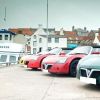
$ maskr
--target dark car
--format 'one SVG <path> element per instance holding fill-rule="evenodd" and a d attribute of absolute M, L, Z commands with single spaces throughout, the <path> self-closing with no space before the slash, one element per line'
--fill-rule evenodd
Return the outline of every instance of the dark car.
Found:
<path fill-rule="evenodd" d="M 100 55 L 91 54 L 93 55 L 89 55 L 80 60 L 77 67 L 77 77 L 80 81 L 90 84 L 99 84 L 100 86 Z"/>

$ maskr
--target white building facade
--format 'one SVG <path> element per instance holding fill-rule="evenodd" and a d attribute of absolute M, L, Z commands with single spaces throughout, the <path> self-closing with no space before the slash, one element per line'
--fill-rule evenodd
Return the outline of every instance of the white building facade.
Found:
<path fill-rule="evenodd" d="M 49 31 L 47 36 L 47 32 L 41 27 L 43 26 L 39 26 L 39 27 L 35 33 L 31 36 L 31 43 L 30 41 L 31 49 L 31 54 L 35 54 L 36 53 L 41 52 L 48 49 L 49 50 L 56 47 L 67 48 L 67 38 L 65 38 L 63 34 L 61 35 L 55 35 L 55 30 L 50 31 L 48 30 Z"/>

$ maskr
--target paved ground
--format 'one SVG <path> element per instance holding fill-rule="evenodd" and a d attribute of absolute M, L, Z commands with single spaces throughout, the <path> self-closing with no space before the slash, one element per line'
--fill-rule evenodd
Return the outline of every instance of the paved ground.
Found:
<path fill-rule="evenodd" d="M 38 70 L 28 70 L 25 68 L 21 67 L 18 65 L 19 66 L 14 66 L 10 67 L 0 68 L 0 100 L 100 100 L 100 87 L 99 87 L 92 85 L 87 85 L 83 83 L 80 83 L 80 81 L 78 79 L 69 77 L 70 76 L 62 75 L 57 75 L 47 74 L 42 72 Z"/>

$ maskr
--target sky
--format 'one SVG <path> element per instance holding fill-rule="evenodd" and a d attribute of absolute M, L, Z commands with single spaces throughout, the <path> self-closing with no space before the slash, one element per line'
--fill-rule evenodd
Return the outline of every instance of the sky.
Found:
<path fill-rule="evenodd" d="M 59 30 L 62 28 L 66 30 L 71 30 L 73 25 L 76 28 L 82 28 L 87 27 L 88 30 L 94 29 L 95 30 L 99 28 L 100 28 L 100 0 L 48 0 L 48 27 L 50 28 L 54 28 L 58 30 Z M 0 0 L 0 28 L 37 28 L 39 24 L 43 24 L 42 25 L 45 29 L 47 26 L 47 0 Z M 4 20 L 5 16 L 5 7 L 6 9 L 6 20 Z"/>

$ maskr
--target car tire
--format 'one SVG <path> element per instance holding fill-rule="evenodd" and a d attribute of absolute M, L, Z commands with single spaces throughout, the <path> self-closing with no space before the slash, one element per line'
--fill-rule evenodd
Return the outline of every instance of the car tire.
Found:
<path fill-rule="evenodd" d="M 73 60 L 70 65 L 70 74 L 72 77 L 76 77 L 76 68 L 79 61 L 80 60 L 75 59 L 77 60 Z"/>

